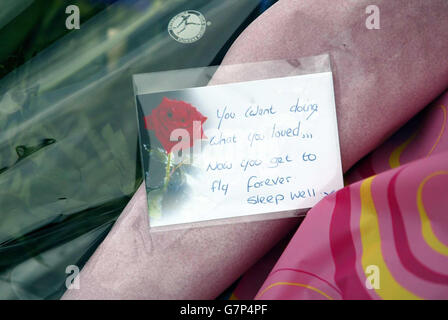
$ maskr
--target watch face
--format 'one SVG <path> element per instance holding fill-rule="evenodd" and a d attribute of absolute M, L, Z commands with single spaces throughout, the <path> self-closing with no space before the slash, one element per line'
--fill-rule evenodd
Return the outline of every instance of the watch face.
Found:
<path fill-rule="evenodd" d="M 194 10 L 188 10 L 180 13 L 173 17 L 170 21 L 168 25 L 168 31 L 171 37 L 175 40 L 182 43 L 190 43 L 194 42 L 198 40 L 202 37 L 205 32 L 206 26 L 206 20 L 204 16 L 199 12 Z"/>

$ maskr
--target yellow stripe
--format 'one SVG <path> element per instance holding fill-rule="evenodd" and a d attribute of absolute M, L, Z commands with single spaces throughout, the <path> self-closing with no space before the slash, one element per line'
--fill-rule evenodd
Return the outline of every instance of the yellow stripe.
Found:
<path fill-rule="evenodd" d="M 379 225 L 377 213 L 371 193 L 371 186 L 374 176 L 364 180 L 361 185 L 360 194 L 361 192 L 361 206 L 360 229 L 363 250 L 362 257 L 362 262 L 363 270 L 366 270 L 369 265 L 376 265 L 379 269 L 379 275 L 380 289 L 375 289 L 376 293 L 383 299 L 420 299 L 420 298 L 401 286 L 394 278 L 387 266 L 382 254 L 381 243 L 381 238 L 379 229 Z"/>
<path fill-rule="evenodd" d="M 414 139 L 417 135 L 417 133 L 414 133 L 403 143 L 396 148 L 391 154 L 389 160 L 389 164 L 391 168 L 395 168 L 400 166 L 400 159 L 401 155 L 406 148 Z"/>
<path fill-rule="evenodd" d="M 443 105 L 439 106 L 442 108 L 443 114 L 443 121 L 441 130 L 436 141 L 431 149 L 427 155 L 427 157 L 430 156 L 439 143 L 442 136 L 444 132 L 446 126 L 447 118 L 447 111 L 445 106 Z"/>
<path fill-rule="evenodd" d="M 335 300 L 327 294 L 320 290 L 316 288 L 305 284 L 290 282 L 277 282 L 272 284 L 267 287 L 256 296 L 256 298 L 260 298 L 263 295 L 269 290 L 274 287 L 282 285 L 290 286 L 294 286 L 306 288 L 316 292 L 320 294 L 326 298 L 330 300 Z"/>
<path fill-rule="evenodd" d="M 439 175 L 443 175 L 448 174 L 448 171 L 439 171 L 431 174 L 424 178 L 424 179 L 420 184 L 418 188 L 417 195 L 417 204 L 420 217 L 421 221 L 421 228 L 423 237 L 428 245 L 435 251 L 443 255 L 448 256 L 448 247 L 439 240 L 433 231 L 430 220 L 424 207 L 422 196 L 423 186 L 432 178 Z"/>

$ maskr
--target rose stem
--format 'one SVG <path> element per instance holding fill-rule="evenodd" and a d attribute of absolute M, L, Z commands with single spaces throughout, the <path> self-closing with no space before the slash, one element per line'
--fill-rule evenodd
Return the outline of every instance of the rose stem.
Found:
<path fill-rule="evenodd" d="M 171 153 L 168 153 L 168 158 L 166 168 L 165 178 L 164 191 L 166 191 L 170 178 L 170 171 L 171 157 Z"/>

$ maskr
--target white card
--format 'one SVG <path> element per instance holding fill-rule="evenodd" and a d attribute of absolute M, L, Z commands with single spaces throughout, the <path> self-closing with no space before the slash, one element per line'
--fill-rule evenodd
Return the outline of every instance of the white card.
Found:
<path fill-rule="evenodd" d="M 313 74 L 236 83 L 138 95 L 137 100 L 140 138 L 152 227 L 189 223 L 219 219 L 307 209 L 313 206 L 325 196 L 343 187 L 343 183 L 332 75 L 331 71 Z M 206 139 L 190 141 L 190 148 L 185 148 L 180 156 L 169 150 L 163 145 L 160 131 L 173 128 L 165 123 L 173 118 L 183 122 L 191 120 L 182 105 L 167 109 L 167 101 L 175 101 L 190 105 L 207 119 L 201 123 Z M 152 123 L 160 117 L 165 120 L 158 124 Z"/>

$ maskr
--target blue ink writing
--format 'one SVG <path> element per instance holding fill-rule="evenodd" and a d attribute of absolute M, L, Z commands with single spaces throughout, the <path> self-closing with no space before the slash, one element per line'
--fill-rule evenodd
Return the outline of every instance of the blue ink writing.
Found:
<path fill-rule="evenodd" d="M 279 202 L 284 200 L 284 195 L 282 194 L 275 194 L 277 195 L 272 195 L 262 196 L 258 195 L 249 197 L 246 201 L 250 204 L 263 204 L 274 203 L 278 206 Z"/>
<path fill-rule="evenodd" d="M 228 144 L 237 143 L 236 135 L 235 134 L 232 136 L 224 136 L 222 132 L 220 132 L 219 137 L 216 135 L 211 137 L 209 142 L 211 146 L 220 145 L 224 145 Z"/>
<path fill-rule="evenodd" d="M 248 179 L 247 184 L 247 191 L 248 193 L 251 189 L 256 189 L 261 188 L 265 186 L 275 186 L 289 183 L 292 178 L 293 177 L 289 176 L 285 177 L 279 176 L 275 178 L 263 178 L 261 179 L 256 176 L 252 176 Z"/>
<path fill-rule="evenodd" d="M 289 158 L 289 157 L 288 153 L 285 157 L 279 156 L 281 157 L 273 157 L 270 161 L 271 165 L 267 168 L 277 168 L 279 165 L 280 164 L 292 162 L 293 160 Z"/>
<path fill-rule="evenodd" d="M 311 162 L 316 160 L 317 158 L 316 154 L 310 153 L 308 153 L 304 152 L 302 156 L 303 161 L 311 161 Z"/>
<path fill-rule="evenodd" d="M 262 161 L 260 160 L 242 160 L 241 164 L 240 165 L 243 169 L 243 171 L 246 171 L 248 167 L 256 167 L 261 165 L 262 163 Z"/>
<path fill-rule="evenodd" d="M 299 99 L 298 97 L 296 104 L 291 106 L 290 108 L 290 112 L 299 113 L 309 113 L 306 119 L 307 120 L 309 120 L 312 115 L 316 112 L 318 112 L 318 106 L 317 104 L 299 105 Z"/>
<path fill-rule="evenodd" d="M 228 190 L 229 184 L 226 184 L 222 183 L 221 179 L 213 181 L 211 188 L 212 193 L 213 192 L 217 191 L 221 191 L 226 195 Z"/>
<path fill-rule="evenodd" d="M 272 105 L 269 107 L 263 108 L 257 105 L 257 107 L 253 107 L 251 106 L 246 110 L 245 115 L 246 118 L 251 117 L 261 116 L 266 115 L 271 115 L 276 114 L 276 111 L 273 110 L 273 106 Z"/>
<path fill-rule="evenodd" d="M 216 171 L 226 170 L 230 170 L 232 167 L 232 163 L 224 162 L 215 162 L 215 163 L 213 166 L 212 163 L 209 163 L 207 167 L 206 171 L 210 171 L 209 170 L 213 171 L 218 170 Z"/>
<path fill-rule="evenodd" d="M 279 129 L 275 126 L 277 125 L 275 123 L 272 130 L 272 138 L 291 137 L 297 136 L 297 138 L 300 134 L 300 121 L 299 121 L 297 126 L 293 128 Z"/>
<path fill-rule="evenodd" d="M 250 146 L 252 147 L 254 142 L 257 141 L 261 141 L 265 139 L 264 135 L 259 133 L 249 133 L 248 137 L 249 143 L 250 141 Z"/>
<path fill-rule="evenodd" d="M 299 199 L 304 198 L 302 199 L 309 197 L 314 197 L 316 196 L 315 191 L 314 189 L 308 189 L 306 190 L 298 190 L 298 192 L 296 193 L 290 192 L 290 196 L 291 200 Z"/>
<path fill-rule="evenodd" d="M 218 129 L 220 129 L 222 124 L 223 120 L 235 119 L 235 114 L 236 113 L 227 111 L 227 107 L 226 105 L 220 116 L 220 109 L 217 109 L 217 117 L 219 120 Z"/>

